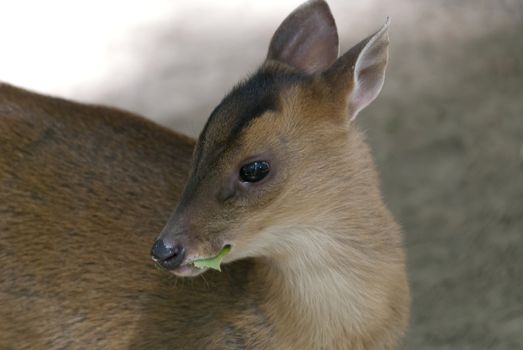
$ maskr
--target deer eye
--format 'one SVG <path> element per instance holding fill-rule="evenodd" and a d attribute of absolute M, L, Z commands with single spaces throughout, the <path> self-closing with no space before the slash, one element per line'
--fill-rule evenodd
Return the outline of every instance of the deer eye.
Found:
<path fill-rule="evenodd" d="M 257 182 L 261 180 L 269 173 L 270 167 L 268 161 L 255 161 L 245 165 L 240 169 L 239 177 L 242 182 Z"/>

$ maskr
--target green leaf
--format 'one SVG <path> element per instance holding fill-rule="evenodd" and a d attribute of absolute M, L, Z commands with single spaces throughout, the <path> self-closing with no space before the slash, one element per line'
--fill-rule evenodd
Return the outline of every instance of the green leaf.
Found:
<path fill-rule="evenodd" d="M 220 265 L 224 257 L 230 252 L 231 248 L 228 244 L 221 250 L 219 254 L 214 257 L 210 258 L 202 259 L 198 259 L 193 261 L 192 264 L 196 267 L 200 269 L 208 268 L 213 269 L 219 271 L 221 271 Z"/>

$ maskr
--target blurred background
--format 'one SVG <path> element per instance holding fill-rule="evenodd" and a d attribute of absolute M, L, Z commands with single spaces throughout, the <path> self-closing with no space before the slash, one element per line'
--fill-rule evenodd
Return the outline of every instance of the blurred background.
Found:
<path fill-rule="evenodd" d="M 387 16 L 391 16 L 391 60 L 383 92 L 376 102 L 359 115 L 358 124 L 366 131 L 380 169 L 385 200 L 404 228 L 413 298 L 412 326 L 405 343 L 405 349 L 523 349 L 523 0 L 329 0 L 337 22 L 343 52 L 381 26 Z M 262 62 L 272 33 L 287 14 L 300 4 L 300 0 L 167 1 L 92 0 L 88 2 L 59 0 L 0 1 L 0 80 L 32 90 L 86 102 L 116 106 L 142 114 L 162 124 L 193 136 L 198 134 L 210 112 L 228 90 Z"/>

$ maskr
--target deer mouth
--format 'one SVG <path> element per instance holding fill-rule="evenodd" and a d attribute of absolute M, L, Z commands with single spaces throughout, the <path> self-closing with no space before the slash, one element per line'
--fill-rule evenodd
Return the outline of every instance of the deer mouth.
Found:
<path fill-rule="evenodd" d="M 179 277 L 195 277 L 201 274 L 206 271 L 195 267 L 190 263 L 185 263 L 172 270 L 170 270 L 170 272 Z"/>
<path fill-rule="evenodd" d="M 172 270 L 173 273 L 180 276 L 195 276 L 208 270 L 213 269 L 221 272 L 221 264 L 224 257 L 229 253 L 231 249 L 231 245 L 224 245 L 218 253 L 213 256 L 208 257 L 204 258 L 200 257 L 189 257 L 177 268 Z"/>

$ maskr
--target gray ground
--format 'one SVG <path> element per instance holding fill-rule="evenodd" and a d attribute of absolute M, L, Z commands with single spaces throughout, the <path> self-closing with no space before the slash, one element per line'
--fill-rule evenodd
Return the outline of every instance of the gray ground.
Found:
<path fill-rule="evenodd" d="M 406 342 L 406 349 L 523 349 L 523 0 L 430 0 L 369 0 L 360 6 L 353 0 L 329 1 L 338 24 L 343 50 L 379 27 L 388 14 L 393 18 L 391 62 L 385 88 L 378 101 L 361 114 L 358 122 L 366 130 L 381 172 L 385 199 L 405 230 L 413 298 L 412 326 Z M 118 105 L 141 113 L 193 135 L 197 134 L 209 113 L 222 95 L 239 79 L 261 62 L 270 36 L 278 23 L 294 5 L 270 17 L 259 18 L 239 6 L 221 14 L 225 18 L 214 18 L 211 24 L 198 22 L 198 11 L 205 11 L 205 7 L 155 31 L 155 40 L 138 42 L 137 51 L 143 56 L 141 72 L 125 87 L 106 91 L 90 99 Z"/>

